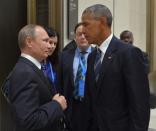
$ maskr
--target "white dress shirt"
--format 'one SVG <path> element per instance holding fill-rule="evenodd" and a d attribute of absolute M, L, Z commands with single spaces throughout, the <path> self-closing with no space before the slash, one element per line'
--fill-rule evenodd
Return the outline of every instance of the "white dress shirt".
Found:
<path fill-rule="evenodd" d="M 41 65 L 39 61 L 38 61 L 33 57 L 27 54 L 23 53 L 22 52 L 21 56 L 29 60 L 34 64 L 40 69 L 41 69 Z"/>
<path fill-rule="evenodd" d="M 112 32 L 109 37 L 104 41 L 102 43 L 98 48 L 102 51 L 101 62 L 102 62 L 107 49 L 112 39 L 113 35 Z"/>

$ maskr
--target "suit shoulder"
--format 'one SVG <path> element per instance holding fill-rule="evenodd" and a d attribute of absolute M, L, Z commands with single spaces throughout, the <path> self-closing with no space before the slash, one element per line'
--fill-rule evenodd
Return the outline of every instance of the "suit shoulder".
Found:
<path fill-rule="evenodd" d="M 63 50 L 61 54 L 61 58 L 62 56 L 66 56 L 70 55 L 75 54 L 75 49 L 70 49 L 68 50 Z"/>
<path fill-rule="evenodd" d="M 12 77 L 13 75 L 15 79 L 17 75 L 19 77 L 20 75 L 21 78 L 25 78 L 25 79 L 29 77 L 30 78 L 34 76 L 36 74 L 32 66 L 24 62 L 18 61 L 15 66 L 12 72 Z"/>
<path fill-rule="evenodd" d="M 63 49 L 63 51 L 69 50 L 72 49 L 76 49 L 77 46 L 75 40 L 73 40 L 67 44 Z"/>
<path fill-rule="evenodd" d="M 117 41 L 116 39 L 116 43 L 117 45 L 119 50 L 122 51 L 126 51 L 137 50 L 141 51 L 138 47 L 134 46 L 131 44 L 126 44 L 122 42 L 122 41 L 118 39 Z"/>

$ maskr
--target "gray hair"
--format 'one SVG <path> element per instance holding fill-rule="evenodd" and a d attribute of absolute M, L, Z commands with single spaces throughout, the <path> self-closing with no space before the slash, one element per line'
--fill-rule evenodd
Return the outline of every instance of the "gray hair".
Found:
<path fill-rule="evenodd" d="M 37 26 L 38 28 L 38 25 L 36 25 L 30 24 L 25 26 L 19 31 L 18 36 L 18 44 L 20 49 L 23 49 L 25 46 L 25 41 L 27 37 L 34 38 L 35 36 L 35 30 Z"/>
<path fill-rule="evenodd" d="M 93 15 L 94 19 L 97 19 L 101 17 L 106 17 L 108 26 L 111 27 L 112 23 L 112 15 L 110 9 L 109 11 L 109 7 L 108 9 L 105 5 L 100 4 L 97 4 L 93 5 L 87 8 L 83 11 L 83 15 L 85 13 L 91 13 Z"/>

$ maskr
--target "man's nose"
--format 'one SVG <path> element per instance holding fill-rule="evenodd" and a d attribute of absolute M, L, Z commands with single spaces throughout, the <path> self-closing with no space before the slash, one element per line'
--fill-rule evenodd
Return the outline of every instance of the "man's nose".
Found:
<path fill-rule="evenodd" d="M 85 38 L 85 34 L 83 32 L 82 37 L 83 38 Z"/>

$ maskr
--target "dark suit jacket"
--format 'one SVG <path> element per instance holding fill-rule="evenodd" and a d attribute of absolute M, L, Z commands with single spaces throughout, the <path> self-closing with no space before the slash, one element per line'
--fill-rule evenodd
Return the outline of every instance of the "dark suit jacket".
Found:
<path fill-rule="evenodd" d="M 94 63 L 96 55 L 96 51 L 91 53 L 88 59 L 88 67 L 86 79 L 85 104 L 86 110 L 85 114 L 87 119 L 85 124 L 87 128 L 86 131 L 147 131 L 148 127 L 150 114 L 149 101 L 149 88 L 147 75 L 144 70 L 145 68 L 143 63 L 144 63 L 142 52 L 137 48 L 130 45 L 121 43 L 116 37 L 113 37 L 107 50 L 103 60 L 102 65 L 100 72 L 98 82 L 95 81 L 94 68 Z"/>
<path fill-rule="evenodd" d="M 62 92 L 65 97 L 66 98 L 68 103 L 67 102 L 68 107 L 65 113 L 68 121 L 69 123 L 67 124 L 71 127 L 72 126 L 71 123 L 72 114 L 73 112 L 72 113 L 73 103 L 73 98 L 74 84 L 73 67 L 73 63 L 75 55 L 75 52 L 76 48 L 74 49 L 70 49 L 62 52 L 61 56 L 60 65 L 61 65 L 60 70 L 60 85 L 61 83 L 60 87 L 62 87 Z M 81 122 L 83 120 L 77 120 L 77 122 Z M 91 49 L 92 50 L 94 50 L 93 46 Z M 80 115 L 82 115 L 81 113 Z"/>
<path fill-rule="evenodd" d="M 73 40 L 67 44 L 63 49 L 63 51 L 70 50 L 72 50 L 73 48 L 73 50 L 77 48 L 77 46 L 75 40 Z"/>
<path fill-rule="evenodd" d="M 74 88 L 74 83 L 73 68 L 73 62 L 75 54 L 75 49 L 69 49 L 71 50 L 63 51 L 61 55 L 60 66 L 61 64 L 60 71 L 61 69 L 60 74 L 61 78 L 60 81 L 63 94 L 65 94 L 67 97 L 67 102 L 70 103 L 72 99 L 72 96 Z"/>
<path fill-rule="evenodd" d="M 15 66 L 9 79 L 10 88 L 9 93 L 10 106 L 15 117 L 16 129 L 16 131 L 57 131 L 56 126 L 57 128 L 56 122 L 57 124 L 60 117 L 62 117 L 63 113 L 62 109 L 59 103 L 53 100 L 52 101 L 52 96 L 50 92 L 50 87 L 48 82 L 45 78 L 41 70 L 38 69 L 32 62 L 25 58 L 21 57 L 20 56 L 19 60 Z"/>
<path fill-rule="evenodd" d="M 149 58 L 147 53 L 142 51 L 142 52 L 144 59 L 145 71 L 148 75 L 150 71 L 150 69 Z"/>

